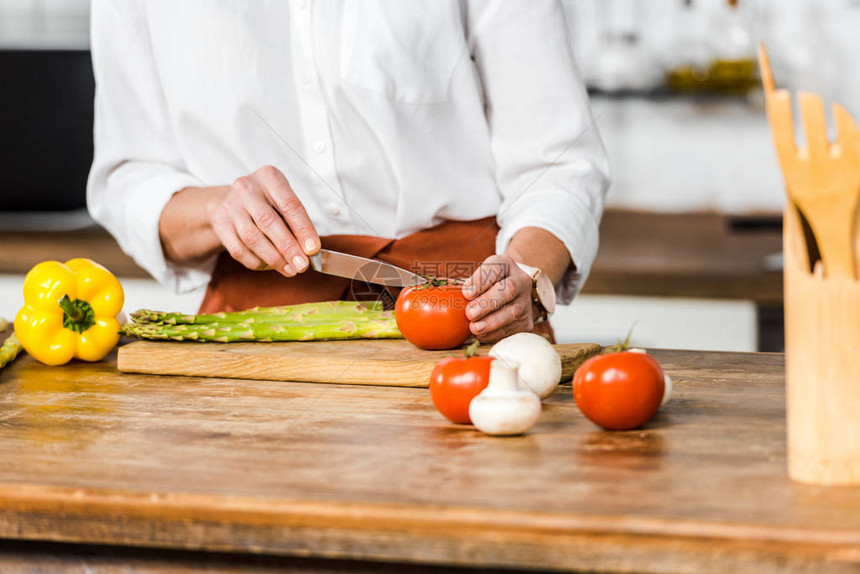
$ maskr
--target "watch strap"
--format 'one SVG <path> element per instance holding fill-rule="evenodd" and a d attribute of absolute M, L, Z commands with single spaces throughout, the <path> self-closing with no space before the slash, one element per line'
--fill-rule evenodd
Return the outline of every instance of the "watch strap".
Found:
<path fill-rule="evenodd" d="M 532 278 L 531 300 L 537 311 L 537 316 L 535 316 L 533 322 L 537 324 L 548 320 L 550 313 L 540 298 L 538 290 L 538 279 L 542 272 L 539 268 L 516 262 L 517 266 Z"/>

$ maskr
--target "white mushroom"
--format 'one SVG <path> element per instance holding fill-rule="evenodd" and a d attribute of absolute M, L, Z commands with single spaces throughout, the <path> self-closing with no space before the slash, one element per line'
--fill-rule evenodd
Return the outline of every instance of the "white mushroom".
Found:
<path fill-rule="evenodd" d="M 542 336 L 532 333 L 517 333 L 502 340 L 492 347 L 489 354 L 505 362 L 515 362 L 519 364 L 519 376 L 521 384 L 530 389 L 542 399 L 548 397 L 558 385 L 561 379 L 562 369 L 561 358 L 551 344 Z"/>
<path fill-rule="evenodd" d="M 672 380 L 670 376 L 664 372 L 664 392 L 660 407 L 662 407 L 670 400 L 673 389 L 673 384 Z"/>
<path fill-rule="evenodd" d="M 469 413 L 473 425 L 485 434 L 502 436 L 522 434 L 532 428 L 539 418 L 541 411 L 541 402 L 537 395 L 530 390 L 521 386 L 517 377 L 517 365 L 510 361 L 495 360 L 491 362 L 488 386 L 470 402 Z"/>
<path fill-rule="evenodd" d="M 671 378 L 668 374 L 664 372 L 664 392 L 662 400 L 660 404 L 661 409 L 670 399 L 672 394 L 673 388 L 673 382 Z M 632 348 L 627 351 L 635 353 L 648 354 L 645 349 L 637 348 Z"/>

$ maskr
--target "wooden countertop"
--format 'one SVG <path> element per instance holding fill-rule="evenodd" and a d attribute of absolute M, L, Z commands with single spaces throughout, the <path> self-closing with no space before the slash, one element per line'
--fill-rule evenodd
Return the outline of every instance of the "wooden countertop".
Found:
<path fill-rule="evenodd" d="M 150 276 L 124 253 L 114 239 L 100 226 L 72 231 L 18 232 L 0 231 L 0 250 L 4 255 L 0 261 L 0 274 L 25 274 L 36 264 L 47 259 L 63 261 L 78 257 L 89 258 L 99 262 L 120 277 L 146 278 Z"/>
<path fill-rule="evenodd" d="M 601 247 L 583 292 L 594 294 L 640 295 L 753 300 L 764 305 L 779 305 L 782 301 L 782 273 L 764 270 L 763 258 L 781 250 L 781 232 L 773 227 L 743 231 L 733 230 L 727 217 L 713 213 L 663 214 L 610 210 L 605 213 L 601 226 Z M 88 257 L 98 261 L 122 277 L 147 277 L 146 273 L 122 252 L 110 236 L 100 228 L 86 231 L 54 233 L 20 233 L 0 232 L 0 250 L 5 255 L 0 262 L 0 273 L 23 274 L 36 263 L 47 258 L 65 260 L 75 257 Z"/>
<path fill-rule="evenodd" d="M 766 306 L 781 306 L 783 298 L 782 272 L 766 270 L 765 257 L 781 252 L 782 242 L 781 230 L 772 217 L 736 219 L 714 213 L 662 214 L 627 211 L 606 211 L 600 229 L 600 248 L 590 276 L 583 289 L 583 293 L 751 300 Z"/>
<path fill-rule="evenodd" d="M 403 564 L 377 571 L 426 572 L 429 565 L 600 572 L 857 572 L 860 568 L 860 488 L 822 488 L 793 484 L 786 478 L 783 355 L 663 351 L 654 353 L 675 380 L 675 398 L 642 430 L 611 433 L 598 430 L 578 413 L 568 384 L 549 397 L 541 421 L 528 436 L 490 439 L 467 427 L 448 424 L 432 407 L 426 389 L 396 388 L 118 374 L 113 361 L 48 368 L 25 356 L 0 372 L 0 489 L 0 538 L 28 542 L 31 546 L 0 544 L 0 571 L 4 565 L 41 564 L 42 543 L 87 543 L 63 548 L 80 560 L 101 548 L 136 547 L 122 560 L 190 564 L 210 564 L 214 552 L 303 558 L 349 560 L 350 568 L 319 568 L 313 572 L 355 571 L 365 561 Z"/>

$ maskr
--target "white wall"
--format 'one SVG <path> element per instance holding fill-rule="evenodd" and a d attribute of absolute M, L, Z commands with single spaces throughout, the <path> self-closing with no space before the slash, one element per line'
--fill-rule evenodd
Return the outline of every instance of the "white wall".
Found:
<path fill-rule="evenodd" d="M 779 80 L 790 87 L 814 90 L 829 98 L 839 99 L 853 106 L 852 112 L 860 116 L 860 74 L 850 72 L 860 68 L 860 56 L 856 48 L 860 30 L 860 0 L 740 0 L 741 13 L 753 41 L 763 40 L 767 44 Z M 648 59 L 666 67 L 677 57 L 679 44 L 689 39 L 697 39 L 705 50 L 718 51 L 725 40 L 719 33 L 719 22 L 726 12 L 726 0 L 694 0 L 693 20 L 682 19 L 681 0 L 562 0 L 568 15 L 574 45 L 580 66 L 587 78 L 591 77 L 602 50 L 601 36 L 605 28 L 601 15 L 607 15 L 607 7 L 618 7 L 617 11 L 634 11 L 638 16 L 641 44 Z M 630 21 L 632 19 L 615 17 L 614 20 Z"/>
<path fill-rule="evenodd" d="M 783 181 L 775 156 L 761 95 L 749 98 L 697 101 L 687 98 L 593 98 L 592 105 L 611 160 L 614 181 L 607 200 L 608 206 L 659 211 L 714 210 L 737 213 L 781 211 L 785 201 Z M 691 53 L 691 42 L 703 51 L 706 64 L 726 41 L 719 25 L 728 10 L 724 1 L 696 0 L 692 21 L 682 20 L 679 0 L 564 0 L 580 69 L 589 83 L 598 85 L 607 72 L 628 66 L 631 73 L 656 74 L 658 80 L 680 52 Z M 778 84 L 789 89 L 815 91 L 827 101 L 838 101 L 860 119 L 860 50 L 856 50 L 860 31 L 860 0 L 739 0 L 751 50 L 761 38 L 768 47 Z M 606 16 L 623 30 L 639 22 L 640 40 L 638 47 L 619 56 L 605 44 Z M 639 19 L 620 17 L 610 9 L 620 7 Z"/>
<path fill-rule="evenodd" d="M 624 339 L 632 327 L 631 344 L 641 347 L 752 352 L 757 350 L 757 316 L 753 302 L 641 297 L 581 295 L 571 305 L 559 307 L 552 319 L 558 343 L 593 342 L 608 345 Z"/>
<path fill-rule="evenodd" d="M 776 158 L 762 103 L 733 100 L 698 102 L 687 99 L 660 101 L 636 98 L 612 99 L 597 96 L 592 99 L 593 112 L 599 117 L 596 124 L 605 143 L 612 170 L 612 186 L 607 197 L 607 206 L 651 211 L 672 212 L 713 210 L 728 213 L 780 212 L 785 202 L 783 180 Z"/>
<path fill-rule="evenodd" d="M 89 0 L 0 0 L 0 46 L 33 47 L 50 47 L 84 49 L 89 46 Z"/>

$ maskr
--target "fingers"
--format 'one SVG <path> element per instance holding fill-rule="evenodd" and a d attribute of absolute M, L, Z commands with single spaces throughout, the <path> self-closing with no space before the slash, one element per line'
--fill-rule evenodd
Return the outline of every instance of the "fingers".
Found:
<path fill-rule="evenodd" d="M 234 226 L 231 218 L 226 210 L 219 209 L 212 215 L 212 227 L 224 247 L 233 258 L 249 269 L 256 270 L 261 270 L 266 268 L 266 264 L 249 249 L 245 245 L 239 238 Z"/>
<path fill-rule="evenodd" d="M 254 235 L 254 230 L 260 232 L 277 253 L 277 260 L 272 262 L 264 257 L 273 269 L 280 269 L 289 265 L 295 273 L 304 271 L 308 265 L 308 261 L 296 240 L 280 216 L 271 205 L 257 197 L 252 197 L 246 207 L 249 218 L 239 218 L 245 223 L 251 225 L 253 229 L 245 229 L 250 235 Z M 270 251 L 265 243 L 261 243 L 265 250 Z"/>
<path fill-rule="evenodd" d="M 291 188 L 287 179 L 280 171 L 273 167 L 268 166 L 257 170 L 266 184 L 266 191 L 271 204 L 275 207 L 289 227 L 300 246 L 300 256 L 310 255 L 319 250 L 321 242 L 318 235 L 303 205 Z"/>
<path fill-rule="evenodd" d="M 267 237 L 251 216 L 245 212 L 239 212 L 234 215 L 233 221 L 238 238 L 246 248 L 252 251 L 254 255 L 265 263 L 265 268 L 281 271 L 288 276 L 293 276 L 299 271 L 283 256 L 281 250 L 275 246 L 269 237 Z"/>
<path fill-rule="evenodd" d="M 467 305 L 467 317 L 474 322 L 512 302 L 525 290 L 530 294 L 532 280 L 525 274 L 520 271 L 520 273 L 506 276 L 501 278 L 481 295 L 471 300 Z"/>
<path fill-rule="evenodd" d="M 533 322 L 531 314 L 530 301 L 524 302 L 518 299 L 475 323 L 471 326 L 473 334 L 480 340 L 486 342 L 492 342 L 500 340 L 510 335 L 520 332 L 531 331 L 533 327 Z"/>
<path fill-rule="evenodd" d="M 320 240 L 302 204 L 290 187 L 286 177 L 274 167 L 267 166 L 248 176 L 238 178 L 232 185 L 228 194 L 211 216 L 212 227 L 231 256 L 248 268 L 256 270 L 270 268 L 290 277 L 307 269 L 309 265 L 308 254 L 316 252 L 320 247 Z"/>
<path fill-rule="evenodd" d="M 491 288 L 498 282 L 508 275 L 509 271 L 509 266 L 513 261 L 510 257 L 502 255 L 494 255 L 487 258 L 469 278 L 465 282 L 462 289 L 464 296 L 468 299 L 474 299 L 484 293 Z"/>
<path fill-rule="evenodd" d="M 531 308 L 532 279 L 516 265 L 511 257 L 504 255 L 496 255 L 487 259 L 464 286 L 464 295 L 471 299 L 467 307 L 466 313 L 471 322 L 470 329 L 481 341 L 491 341 L 500 339 L 513 333 L 531 330 L 533 326 Z"/>

